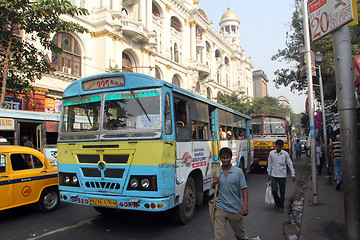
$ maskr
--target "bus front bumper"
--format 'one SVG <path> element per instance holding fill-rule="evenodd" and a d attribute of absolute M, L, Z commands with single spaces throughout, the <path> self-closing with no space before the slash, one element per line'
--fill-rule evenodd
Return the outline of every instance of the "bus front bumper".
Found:
<path fill-rule="evenodd" d="M 121 196 L 115 196 L 113 195 L 109 196 L 105 196 L 86 193 L 76 193 L 65 191 L 60 191 L 60 201 L 64 202 L 90 206 L 99 207 L 104 207 L 122 209 L 131 210 L 148 211 L 157 212 L 161 211 L 165 211 L 174 207 L 175 205 L 175 197 L 173 196 L 158 198 Z"/>

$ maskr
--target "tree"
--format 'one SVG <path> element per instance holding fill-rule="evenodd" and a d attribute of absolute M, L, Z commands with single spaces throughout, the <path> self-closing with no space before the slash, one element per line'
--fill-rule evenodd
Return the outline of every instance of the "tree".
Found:
<path fill-rule="evenodd" d="M 256 97 L 251 100 L 247 97 L 239 98 L 239 95 L 234 93 L 230 95 L 219 92 L 217 96 L 217 100 L 220 104 L 251 116 L 252 115 L 259 115 L 264 114 L 280 116 L 287 118 L 290 118 L 290 115 L 293 111 L 288 107 L 279 104 L 278 100 L 276 98 L 267 96 L 263 97 Z"/>
<path fill-rule="evenodd" d="M 52 40 L 52 34 L 62 32 L 75 32 L 82 33 L 88 31 L 78 24 L 60 19 L 60 15 L 68 15 L 72 16 L 85 15 L 89 14 L 86 9 L 73 6 L 69 1 L 61 0 L 0 0 L 0 65 L 1 87 L 0 108 L 2 108 L 6 92 L 16 95 L 20 93 L 26 93 L 30 91 L 31 87 L 31 82 L 41 78 L 43 73 L 49 73 L 53 71 L 51 64 L 45 51 L 51 51 L 55 53 L 62 53 L 62 49 L 56 45 Z M 34 44 L 36 41 L 40 43 L 43 49 L 39 49 Z M 20 32 L 23 32 L 25 37 L 19 37 Z"/>
<path fill-rule="evenodd" d="M 304 44 L 303 28 L 302 1 L 295 1 L 295 9 L 293 13 L 290 29 L 286 34 L 286 45 L 285 49 L 279 50 L 272 58 L 272 60 L 280 61 L 280 62 L 284 61 L 289 64 L 296 64 L 289 67 L 276 70 L 275 73 L 276 78 L 274 81 L 277 88 L 282 85 L 286 86 L 290 86 L 291 91 L 297 91 L 301 92 L 307 88 L 306 78 L 302 78 L 300 75 L 300 54 L 298 50 L 299 46 Z M 334 100 L 336 96 L 335 72 L 333 67 L 334 63 L 333 44 L 331 36 L 330 35 L 311 43 L 311 50 L 315 53 L 319 51 L 325 55 L 321 63 L 322 74 L 322 78 L 324 82 L 324 96 L 325 100 Z M 360 54 L 360 25 L 350 27 L 352 40 L 353 52 L 354 56 Z M 316 86 L 314 89 L 319 100 L 319 90 Z M 314 77 L 314 83 L 317 83 L 319 77 Z"/>

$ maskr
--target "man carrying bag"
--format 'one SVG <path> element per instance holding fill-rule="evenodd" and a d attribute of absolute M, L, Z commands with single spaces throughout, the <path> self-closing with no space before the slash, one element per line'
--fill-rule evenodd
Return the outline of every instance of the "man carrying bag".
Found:
<path fill-rule="evenodd" d="M 231 165 L 232 153 L 230 148 L 225 147 L 219 150 L 219 155 L 222 165 L 220 168 L 220 175 L 214 178 L 212 186 L 214 188 L 218 187 L 218 195 L 215 201 L 215 220 L 213 230 L 214 230 L 215 240 L 225 240 L 226 232 L 226 222 L 228 220 L 238 240 L 243 239 L 248 239 L 244 230 L 242 222 L 242 217 L 248 215 L 248 197 L 247 186 L 244 174 L 240 168 L 236 168 Z"/>

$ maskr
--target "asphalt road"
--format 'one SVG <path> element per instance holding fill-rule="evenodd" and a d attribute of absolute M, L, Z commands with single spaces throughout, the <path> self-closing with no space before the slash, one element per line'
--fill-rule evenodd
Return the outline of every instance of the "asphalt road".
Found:
<path fill-rule="evenodd" d="M 167 239 L 179 240 L 190 239 L 213 239 L 213 234 L 210 225 L 208 209 L 206 204 L 202 207 L 196 209 L 195 215 L 191 222 L 184 226 L 180 226 L 173 223 L 169 220 L 169 216 L 165 213 L 157 214 L 132 211 L 128 212 L 119 212 L 109 215 L 103 215 L 99 214 L 91 207 L 82 206 L 62 203 L 55 212 L 45 214 L 38 212 L 35 208 L 28 206 L 0 212 L 0 239 L 7 240 L 39 239 L 44 240 L 49 239 L 53 240 L 92 239 L 130 239 L 134 240 L 139 239 Z M 288 219 L 291 200 L 297 186 L 297 182 L 293 183 L 289 176 L 287 182 L 285 206 L 285 213 L 274 212 L 271 206 L 264 203 L 264 195 L 266 186 L 267 176 L 266 171 L 257 171 L 246 176 L 248 186 L 249 198 L 249 215 L 244 218 L 245 229 L 250 239 L 259 236 L 261 240 L 278 240 L 285 239 L 282 226 Z M 299 161 L 294 161 L 297 176 L 301 176 L 305 162 L 305 156 Z M 227 239 L 235 239 L 229 224 L 227 227 Z"/>

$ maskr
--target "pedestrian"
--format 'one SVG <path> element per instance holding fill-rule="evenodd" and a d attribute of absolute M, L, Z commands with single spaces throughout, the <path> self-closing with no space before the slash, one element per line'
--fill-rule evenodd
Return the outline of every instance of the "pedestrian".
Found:
<path fill-rule="evenodd" d="M 319 138 L 316 138 L 316 149 L 315 147 L 316 153 L 316 158 L 317 170 L 317 174 L 320 175 L 321 175 L 322 168 L 323 162 L 323 145 Z"/>
<path fill-rule="evenodd" d="M 336 138 L 332 145 L 334 157 L 334 170 L 335 180 L 337 181 L 336 190 L 339 190 L 341 186 L 342 182 L 342 165 L 341 167 L 342 162 L 341 149 L 340 135 L 339 133 L 336 137 Z"/>
<path fill-rule="evenodd" d="M 22 136 L 23 145 L 26 147 L 33 148 L 34 148 L 34 147 L 33 143 L 29 140 L 27 135 L 23 135 L 25 136 Z"/>
<path fill-rule="evenodd" d="M 247 185 L 244 174 L 241 168 L 236 168 L 231 165 L 232 151 L 230 148 L 225 147 L 219 150 L 219 155 L 222 165 L 220 169 L 220 176 L 214 178 L 212 187 L 214 188 L 218 182 L 218 197 L 216 198 L 215 209 L 215 221 L 214 228 L 215 240 L 225 240 L 226 232 L 226 222 L 229 221 L 230 225 L 234 232 L 237 240 L 248 239 L 243 227 L 242 218 L 248 214 L 248 198 Z"/>
<path fill-rule="evenodd" d="M 291 176 L 293 183 L 295 180 L 295 170 L 293 167 L 292 161 L 289 154 L 281 148 L 284 146 L 284 141 L 279 139 L 275 143 L 275 150 L 270 151 L 268 159 L 268 166 L 267 168 L 269 181 L 271 178 L 271 185 L 272 191 L 274 198 L 275 203 L 274 207 L 274 211 L 277 211 L 281 213 L 284 212 L 285 189 L 286 187 L 287 165 L 291 172 Z M 280 198 L 278 195 L 278 188 L 280 191 Z"/>
<path fill-rule="evenodd" d="M 297 139 L 295 145 L 296 159 L 296 160 L 301 159 L 301 144 L 299 139 Z"/>

